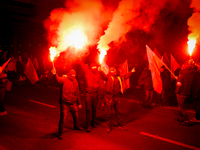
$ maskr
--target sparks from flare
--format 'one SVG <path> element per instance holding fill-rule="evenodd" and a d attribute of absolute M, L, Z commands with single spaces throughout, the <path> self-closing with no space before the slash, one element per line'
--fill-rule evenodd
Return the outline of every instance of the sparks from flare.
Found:
<path fill-rule="evenodd" d="M 192 55 L 192 53 L 194 49 L 196 44 L 196 40 L 192 39 L 191 39 L 187 42 L 188 46 L 188 51 L 190 55 L 191 57 Z"/>

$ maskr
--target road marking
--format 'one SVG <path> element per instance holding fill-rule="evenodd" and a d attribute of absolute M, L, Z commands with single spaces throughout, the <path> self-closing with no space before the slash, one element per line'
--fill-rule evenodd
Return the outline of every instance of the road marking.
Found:
<path fill-rule="evenodd" d="M 150 133 L 140 132 L 140 134 L 155 138 L 157 139 L 171 143 L 184 147 L 195 150 L 200 150 L 200 148 L 192 146 L 179 142 L 175 141 L 165 138 L 155 135 L 149 134 Z"/>
<path fill-rule="evenodd" d="M 140 104 L 140 101 L 138 100 L 129 99 L 121 98 L 122 100 L 135 103 Z M 158 106 L 160 107 L 172 110 L 179 110 L 178 107 L 168 106 L 167 107 L 165 106 L 166 107 L 162 106 Z M 187 109 L 186 108 L 186 112 L 191 113 L 196 113 L 195 110 Z M 152 102 L 152 104 L 153 104 L 153 103 Z"/>
<path fill-rule="evenodd" d="M 44 103 L 33 100 L 29 100 L 29 101 L 40 104 L 46 106 L 53 108 L 57 107 L 55 106 Z"/>

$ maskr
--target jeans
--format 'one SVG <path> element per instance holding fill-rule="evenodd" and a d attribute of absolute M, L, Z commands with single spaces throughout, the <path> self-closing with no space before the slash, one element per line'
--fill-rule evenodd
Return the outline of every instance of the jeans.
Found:
<path fill-rule="evenodd" d="M 196 110 L 195 118 L 198 120 L 200 120 L 200 100 L 199 99 L 194 102 L 195 106 L 195 112 Z"/>
<path fill-rule="evenodd" d="M 85 101 L 86 107 L 86 121 L 87 127 L 89 127 L 91 119 L 91 111 L 92 113 L 92 124 L 94 124 L 96 119 L 96 112 L 98 100 L 98 93 L 86 93 L 86 103 Z"/>
<path fill-rule="evenodd" d="M 187 97 L 187 96 L 177 94 L 178 107 L 179 111 L 179 117 L 182 117 L 184 121 L 189 121 L 189 120 L 186 110 L 184 108 L 185 101 Z"/>
<path fill-rule="evenodd" d="M 107 112 L 108 126 L 111 126 L 112 124 L 112 117 L 111 119 L 112 108 L 114 108 L 116 114 L 118 125 L 122 125 L 121 113 L 120 106 L 120 100 L 119 100 L 116 98 L 110 98 L 106 97 L 106 104 Z"/>
<path fill-rule="evenodd" d="M 72 104 L 71 104 L 64 102 L 60 102 L 60 114 L 59 129 L 59 135 L 62 135 L 64 127 L 64 123 L 66 118 L 66 116 L 68 112 L 68 111 L 72 114 L 74 125 L 74 127 L 77 127 L 78 125 L 78 108 L 76 103 Z"/>

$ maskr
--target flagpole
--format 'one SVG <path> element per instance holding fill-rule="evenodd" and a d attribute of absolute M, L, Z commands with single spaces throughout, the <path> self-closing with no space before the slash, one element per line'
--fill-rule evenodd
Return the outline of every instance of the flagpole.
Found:
<path fill-rule="evenodd" d="M 161 61 L 166 68 L 175 78 L 176 80 L 177 78 L 174 74 L 168 67 L 165 63 Z"/>

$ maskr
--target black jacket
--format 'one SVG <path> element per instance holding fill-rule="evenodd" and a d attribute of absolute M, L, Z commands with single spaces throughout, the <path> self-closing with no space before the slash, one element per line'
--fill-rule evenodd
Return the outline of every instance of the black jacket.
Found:
<path fill-rule="evenodd" d="M 196 70 L 192 67 L 188 66 L 188 67 L 180 71 L 180 73 L 177 80 L 176 87 L 176 91 L 175 89 L 176 94 L 187 96 L 189 96 L 190 95 L 192 83 L 195 71 Z"/>

